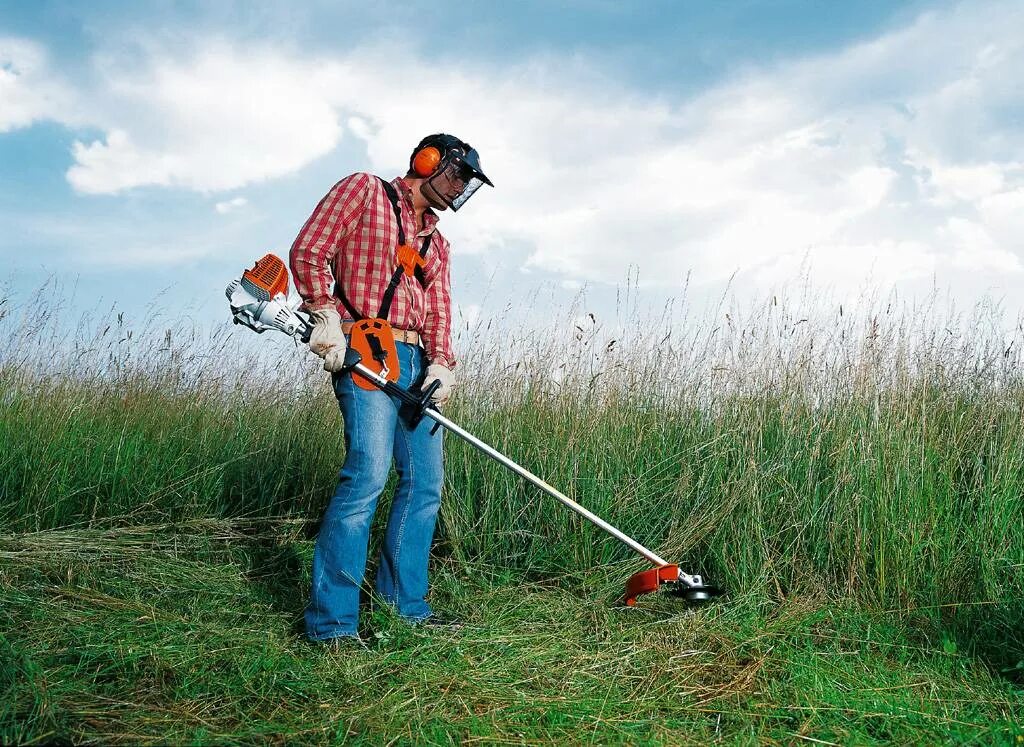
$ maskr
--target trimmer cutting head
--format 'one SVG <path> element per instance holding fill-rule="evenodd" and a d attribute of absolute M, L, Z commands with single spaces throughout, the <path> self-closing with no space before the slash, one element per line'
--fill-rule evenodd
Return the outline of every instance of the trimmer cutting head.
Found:
<path fill-rule="evenodd" d="M 626 581 L 625 603 L 629 606 L 634 606 L 639 595 L 657 592 L 664 587 L 671 595 L 682 598 L 688 603 L 694 605 L 702 604 L 724 593 L 720 588 L 704 584 L 700 575 L 689 575 L 680 572 L 678 566 L 670 564 L 653 568 L 633 575 Z"/>

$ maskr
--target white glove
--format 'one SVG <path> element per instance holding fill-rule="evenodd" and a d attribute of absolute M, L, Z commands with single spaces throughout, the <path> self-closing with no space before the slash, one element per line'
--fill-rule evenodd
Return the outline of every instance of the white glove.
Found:
<path fill-rule="evenodd" d="M 341 371 L 344 366 L 344 361 L 347 344 L 342 328 L 340 316 L 336 308 L 331 307 L 309 312 L 314 324 L 309 343 L 310 350 L 324 359 L 324 370 L 331 372 Z"/>
<path fill-rule="evenodd" d="M 421 387 L 421 391 L 425 391 L 436 379 L 442 383 L 433 395 L 432 402 L 438 405 L 443 405 L 449 398 L 455 384 L 455 374 L 449 369 L 443 365 L 435 363 L 428 366 L 424 382 Z"/>

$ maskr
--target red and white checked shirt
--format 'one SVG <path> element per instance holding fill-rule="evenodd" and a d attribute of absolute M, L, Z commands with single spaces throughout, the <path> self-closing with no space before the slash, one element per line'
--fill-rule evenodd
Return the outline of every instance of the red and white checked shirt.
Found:
<path fill-rule="evenodd" d="M 352 316 L 331 292 L 336 279 L 355 310 L 365 317 L 377 316 L 384 293 L 397 266 L 396 250 L 399 240 L 394 210 L 379 179 L 368 173 L 357 173 L 340 180 L 319 203 L 299 233 L 290 250 L 290 266 L 295 285 L 308 311 L 335 306 L 343 318 Z M 424 229 L 418 230 L 409 184 L 399 177 L 391 181 L 398 193 L 406 240 L 420 250 L 425 236 L 433 234 L 423 270 L 427 286 L 426 291 L 416 278 L 403 274 L 393 299 L 388 319 L 395 328 L 420 331 L 428 360 L 452 368 L 455 364 L 451 341 L 450 277 L 450 245 L 436 228 L 438 216 L 428 208 L 423 215 Z"/>

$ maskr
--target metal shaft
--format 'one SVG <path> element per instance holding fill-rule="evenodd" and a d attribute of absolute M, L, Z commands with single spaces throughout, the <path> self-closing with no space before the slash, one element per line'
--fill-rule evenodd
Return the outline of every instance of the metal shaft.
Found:
<path fill-rule="evenodd" d="M 426 407 L 424 414 L 488 456 L 503 465 L 632 549 L 658 566 L 670 565 L 658 555 L 585 508 L 506 456 L 482 441 L 447 418 L 434 408 Z M 388 385 L 388 381 L 360 363 L 355 365 L 355 370 L 361 375 L 382 387 Z"/>

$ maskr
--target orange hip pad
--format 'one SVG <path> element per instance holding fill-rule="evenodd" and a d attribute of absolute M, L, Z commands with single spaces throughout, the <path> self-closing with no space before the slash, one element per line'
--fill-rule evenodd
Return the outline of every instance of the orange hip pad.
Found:
<path fill-rule="evenodd" d="M 400 367 L 396 344 L 391 326 L 387 320 L 379 318 L 369 318 L 354 323 L 351 332 L 349 346 L 360 354 L 363 365 L 393 383 L 399 379 Z M 357 386 L 367 390 L 373 390 L 378 388 L 374 383 L 354 371 L 352 375 Z"/>

